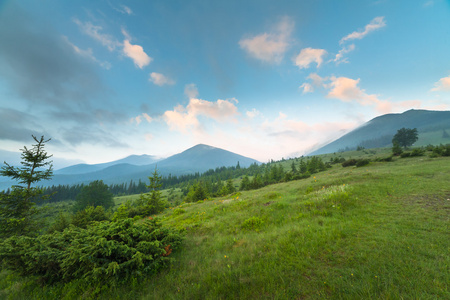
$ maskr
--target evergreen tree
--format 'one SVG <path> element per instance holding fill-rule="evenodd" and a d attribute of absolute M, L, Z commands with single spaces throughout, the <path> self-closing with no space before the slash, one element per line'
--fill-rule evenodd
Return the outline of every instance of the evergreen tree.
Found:
<path fill-rule="evenodd" d="M 89 206 L 95 207 L 102 206 L 106 209 L 113 207 L 115 204 L 113 200 L 113 194 L 109 191 L 109 187 L 105 184 L 104 184 L 102 180 L 97 180 L 92 182 L 87 186 L 83 187 L 83 188 L 76 198 L 76 202 L 74 206 L 74 211 L 77 212 L 83 210 Z"/>
<path fill-rule="evenodd" d="M 250 181 L 247 175 L 244 175 L 241 181 L 239 190 L 242 191 L 248 190 L 250 187 Z"/>
<path fill-rule="evenodd" d="M 236 189 L 233 183 L 231 178 L 229 179 L 228 179 L 226 184 L 227 194 L 230 194 L 236 192 Z"/>
<path fill-rule="evenodd" d="M 162 178 L 159 174 L 155 166 L 155 170 L 149 178 L 150 184 L 146 187 L 151 191 L 146 194 L 141 194 L 140 198 L 138 201 L 139 209 L 141 209 L 143 214 L 147 216 L 152 214 L 156 214 L 162 212 L 166 206 L 166 202 L 162 198 L 160 190 L 162 186 L 161 182 Z"/>
<path fill-rule="evenodd" d="M 298 174 L 296 173 L 298 172 L 296 167 L 295 165 L 295 161 L 292 161 L 291 168 L 292 175 Z"/>
<path fill-rule="evenodd" d="M 42 194 L 43 190 L 36 187 L 32 187 L 32 185 L 42 180 L 49 180 L 52 175 L 52 166 L 51 161 L 47 161 L 51 156 L 44 150 L 45 144 L 51 140 L 45 140 L 43 136 L 39 139 L 34 136 L 32 136 L 36 142 L 30 150 L 25 146 L 22 150 L 22 167 L 14 167 L 5 162 L 0 171 L 0 175 L 9 177 L 18 181 L 26 186 L 14 185 L 9 193 L 0 193 L 0 237 L 6 237 L 18 234 L 26 234 L 32 232 L 37 226 L 35 215 L 37 211 L 35 207 L 35 203 Z"/>

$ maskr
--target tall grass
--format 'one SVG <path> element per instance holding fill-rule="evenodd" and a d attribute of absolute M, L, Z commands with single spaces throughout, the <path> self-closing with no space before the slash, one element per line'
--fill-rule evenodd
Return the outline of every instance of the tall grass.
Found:
<path fill-rule="evenodd" d="M 146 299 L 440 299 L 450 298 L 450 255 L 449 223 L 450 189 L 448 184 L 450 177 L 450 160 L 446 158 L 415 157 L 395 160 L 389 163 L 372 162 L 369 166 L 344 168 L 339 165 L 306 179 L 268 186 L 264 188 L 197 203 L 185 203 L 167 210 L 158 216 L 162 223 L 184 230 L 186 235 L 183 249 L 174 255 L 177 263 L 151 278 L 136 278 L 134 282 L 105 291 L 101 297 L 112 299 L 140 298 Z M 31 295 L 36 298 L 57 299 L 72 298 L 74 290 L 89 289 L 74 282 L 67 285 L 38 287 L 31 279 L 19 279 L 3 271 L 0 283 L 3 291 L 0 297 L 23 298 Z M 88 298 L 89 291 L 83 294 Z"/>

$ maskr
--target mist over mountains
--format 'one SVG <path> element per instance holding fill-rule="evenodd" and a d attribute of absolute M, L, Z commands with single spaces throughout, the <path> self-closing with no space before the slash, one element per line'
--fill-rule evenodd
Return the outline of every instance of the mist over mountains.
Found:
<path fill-rule="evenodd" d="M 147 182 L 151 173 L 157 168 L 161 175 L 166 176 L 170 175 L 177 176 L 195 173 L 200 173 L 223 166 L 227 167 L 239 165 L 243 167 L 247 167 L 254 163 L 260 163 L 256 160 L 229 151 L 202 144 L 199 144 L 180 153 L 164 159 L 150 155 L 132 155 L 122 159 L 106 163 L 96 164 L 77 164 L 54 171 L 53 180 L 40 182 L 41 186 L 84 184 L 97 180 L 102 180 L 107 184 L 114 184 L 140 180 Z M 450 111 L 410 110 L 400 114 L 388 114 L 377 117 L 330 143 L 308 154 L 315 155 L 355 149 L 359 146 L 367 148 L 390 147 L 393 135 L 402 127 L 411 128 L 418 128 L 419 138 L 415 145 L 420 146 L 431 144 L 450 143 L 450 138 L 445 138 L 445 134 L 450 134 Z M 0 190 L 6 189 L 16 183 L 4 177 L 0 177 Z M 13 162 L 9 164 L 17 164 Z"/>
<path fill-rule="evenodd" d="M 148 176 L 157 168 L 160 174 L 164 176 L 173 175 L 179 176 L 198 172 L 202 172 L 224 166 L 226 167 L 235 166 L 239 163 L 240 167 L 247 167 L 254 163 L 260 163 L 256 160 L 225 150 L 202 144 L 199 144 L 180 153 L 164 159 L 149 155 L 132 155 L 122 159 L 106 163 L 89 165 L 90 164 L 79 164 L 60 169 L 55 171 L 52 180 L 39 182 L 41 186 L 85 184 L 95 180 L 102 180 L 107 184 L 113 184 L 141 180 L 148 183 Z M 16 183 L 0 176 L 0 190 L 6 189 Z"/>

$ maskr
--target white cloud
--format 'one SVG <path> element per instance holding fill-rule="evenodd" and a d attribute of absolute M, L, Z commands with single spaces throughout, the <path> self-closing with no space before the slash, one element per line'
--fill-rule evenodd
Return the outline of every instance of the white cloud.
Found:
<path fill-rule="evenodd" d="M 133 14 L 133 11 L 131 10 L 132 9 L 124 5 L 121 5 L 122 11 L 127 14 L 129 15 Z"/>
<path fill-rule="evenodd" d="M 131 35 L 127 32 L 125 28 L 122 27 L 121 30 L 122 34 L 123 34 L 126 40 L 131 41 L 132 39 Z"/>
<path fill-rule="evenodd" d="M 142 46 L 138 45 L 133 45 L 128 41 L 130 40 L 124 40 L 123 47 L 123 53 L 127 56 L 132 59 L 135 65 L 141 69 L 149 64 L 152 60 L 152 58 L 147 55 L 144 51 Z"/>
<path fill-rule="evenodd" d="M 355 50 L 355 45 L 353 44 L 348 45 L 350 46 L 344 47 L 337 53 L 334 60 L 332 60 L 338 65 L 341 63 L 348 63 L 348 59 L 344 57 L 344 55 Z"/>
<path fill-rule="evenodd" d="M 299 88 L 303 89 L 303 94 L 310 93 L 314 92 L 314 88 L 312 84 L 308 83 L 303 83 Z"/>
<path fill-rule="evenodd" d="M 370 23 L 365 26 L 364 30 L 359 31 L 355 31 L 342 38 L 340 41 L 340 44 L 344 43 L 345 41 L 357 39 L 361 39 L 371 32 L 386 26 L 385 22 L 384 17 L 375 17 Z"/>
<path fill-rule="evenodd" d="M 103 46 L 107 47 L 109 51 L 113 51 L 116 47 L 120 46 L 120 43 L 111 36 L 107 34 L 104 34 L 100 32 L 103 28 L 100 26 L 93 25 L 92 23 L 88 22 L 83 23 L 79 20 L 75 18 L 72 20 L 78 25 L 82 32 L 83 32 L 94 39 L 101 43 Z"/>
<path fill-rule="evenodd" d="M 261 113 L 261 112 L 257 110 L 254 107 L 251 111 L 247 111 L 246 114 L 248 118 L 252 119 L 262 114 Z"/>
<path fill-rule="evenodd" d="M 162 117 L 169 126 L 171 130 L 177 130 L 185 133 L 188 129 L 193 127 L 195 130 L 199 130 L 201 126 L 198 117 L 202 116 L 219 122 L 235 121 L 235 116 L 239 115 L 237 107 L 232 103 L 237 101 L 236 99 L 218 100 L 216 102 L 212 102 L 195 98 L 191 98 L 189 103 L 185 108 L 181 105 L 176 106 L 173 111 L 166 111 Z"/>
<path fill-rule="evenodd" d="M 74 52 L 81 56 L 93 61 L 97 63 L 102 67 L 108 70 L 111 68 L 111 64 L 109 62 L 105 61 L 101 61 L 96 58 L 93 54 L 93 52 L 91 48 L 89 48 L 86 50 L 81 49 L 75 45 L 70 42 L 66 36 L 63 36 L 63 39 L 73 48 Z"/>
<path fill-rule="evenodd" d="M 302 88 L 303 90 L 303 94 L 308 93 L 314 92 L 316 88 L 326 88 L 327 86 L 327 84 L 325 84 L 325 81 L 329 78 L 325 77 L 324 78 L 315 73 L 312 73 L 308 75 L 307 79 L 309 79 L 313 82 L 310 83 L 306 82 L 302 84 L 299 88 Z"/>
<path fill-rule="evenodd" d="M 138 126 L 143 120 L 145 120 L 149 123 L 151 123 L 153 121 L 152 117 L 151 117 L 146 113 L 142 113 L 142 114 L 136 117 L 131 119 L 131 122 L 135 122 Z"/>
<path fill-rule="evenodd" d="M 295 59 L 295 65 L 299 67 L 300 69 L 304 68 L 308 68 L 310 64 L 314 62 L 317 63 L 317 68 L 318 66 L 319 68 L 323 61 L 323 56 L 327 55 L 327 51 L 323 49 L 304 48 L 300 52 Z"/>
<path fill-rule="evenodd" d="M 196 98 L 198 95 L 198 90 L 195 84 L 191 83 L 193 84 L 187 84 L 185 87 L 184 92 L 186 96 L 190 99 L 192 98 Z"/>
<path fill-rule="evenodd" d="M 154 72 L 153 71 L 150 75 L 149 81 L 150 81 L 159 86 L 167 85 L 171 85 L 175 84 L 175 81 L 168 77 L 162 74 Z"/>
<path fill-rule="evenodd" d="M 434 84 L 434 88 L 431 89 L 431 91 L 450 91 L 450 76 L 442 78 L 439 81 Z"/>
<path fill-rule="evenodd" d="M 284 17 L 272 32 L 268 33 L 267 32 L 253 37 L 252 38 L 242 39 L 239 42 L 240 47 L 252 56 L 260 60 L 271 63 L 280 63 L 288 47 L 291 34 L 295 23 L 289 17 Z"/>

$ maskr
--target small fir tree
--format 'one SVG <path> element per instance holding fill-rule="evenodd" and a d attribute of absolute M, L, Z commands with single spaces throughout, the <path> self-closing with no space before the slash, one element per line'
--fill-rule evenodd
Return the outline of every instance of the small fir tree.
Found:
<path fill-rule="evenodd" d="M 37 210 L 34 203 L 42 196 L 43 190 L 32 186 L 32 185 L 42 180 L 47 180 L 51 179 L 52 173 L 52 161 L 47 161 L 53 155 L 48 155 L 44 149 L 46 144 L 51 139 L 45 140 L 43 135 L 40 139 L 32 136 L 36 143 L 30 150 L 25 146 L 22 150 L 22 167 L 14 167 L 5 162 L 0 171 L 0 175 L 9 177 L 26 186 L 17 185 L 13 186 L 9 193 L 0 193 L 0 237 L 6 237 L 19 234 L 21 235 L 30 233 L 37 229 L 37 224 L 35 217 Z"/>
<path fill-rule="evenodd" d="M 147 187 L 150 191 L 149 193 L 145 194 L 141 194 L 139 201 L 138 199 L 138 204 L 139 208 L 142 212 L 142 214 L 146 216 L 159 213 L 163 211 L 166 205 L 166 203 L 162 198 L 160 190 L 162 186 L 161 182 L 162 178 L 159 174 L 156 167 L 151 176 L 148 176 L 150 183 Z"/>

